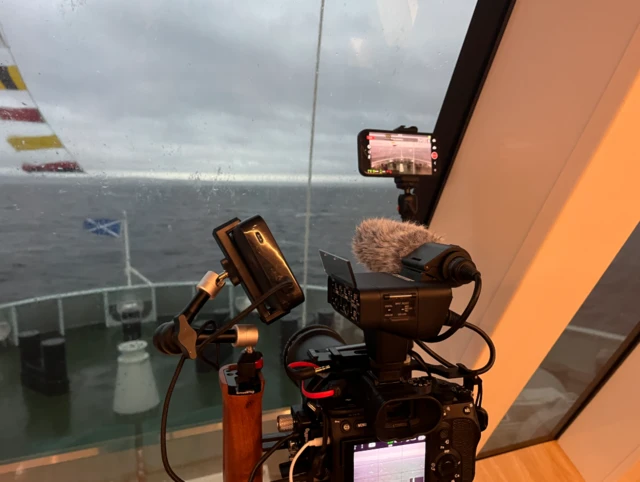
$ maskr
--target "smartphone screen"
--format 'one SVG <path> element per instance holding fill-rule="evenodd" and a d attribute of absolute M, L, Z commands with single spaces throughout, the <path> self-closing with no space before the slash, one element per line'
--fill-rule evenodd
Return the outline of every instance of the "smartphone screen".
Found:
<path fill-rule="evenodd" d="M 437 171 L 437 164 L 438 154 L 436 140 L 431 133 L 400 133 L 388 131 L 365 129 L 358 134 L 358 147 L 359 169 L 360 173 L 365 176 L 387 177 L 410 176 L 431 176 Z"/>

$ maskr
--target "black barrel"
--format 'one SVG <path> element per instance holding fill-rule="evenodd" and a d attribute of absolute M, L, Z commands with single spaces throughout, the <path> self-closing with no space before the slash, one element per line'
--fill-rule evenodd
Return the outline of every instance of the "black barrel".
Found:
<path fill-rule="evenodd" d="M 41 367 L 41 338 L 39 330 L 27 330 L 19 333 L 18 337 L 19 341 L 19 347 L 22 370 L 24 371 L 26 366 L 37 367 Z"/>
<path fill-rule="evenodd" d="M 66 343 L 64 337 L 55 337 L 43 341 L 41 345 L 43 357 L 43 373 L 40 382 L 40 390 L 43 394 L 51 396 L 63 394 L 69 392 L 69 383 L 67 375 L 66 352 Z"/>
<path fill-rule="evenodd" d="M 122 320 L 123 341 L 128 341 L 137 340 L 141 338 L 142 334 L 142 324 L 140 319 Z"/>
<path fill-rule="evenodd" d="M 43 359 L 44 372 L 47 377 L 58 380 L 67 380 L 66 349 L 66 343 L 64 337 L 55 337 L 45 340 L 41 343 Z"/>

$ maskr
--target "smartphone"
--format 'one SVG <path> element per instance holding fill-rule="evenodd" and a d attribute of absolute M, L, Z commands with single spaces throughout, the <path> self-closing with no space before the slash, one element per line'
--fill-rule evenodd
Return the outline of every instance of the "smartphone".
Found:
<path fill-rule="evenodd" d="M 236 218 L 215 229 L 213 235 L 226 257 L 223 267 L 228 271 L 232 272 L 231 280 L 242 285 L 247 295 L 252 302 L 270 289 L 285 281 L 291 281 L 290 285 L 275 293 L 257 308 L 261 320 L 266 323 L 271 323 L 284 316 L 297 306 L 304 302 L 304 294 L 268 226 L 261 216 L 254 216 L 242 222 Z"/>
<path fill-rule="evenodd" d="M 363 176 L 386 177 L 413 176 L 429 176 L 437 172 L 438 153 L 436 141 L 432 133 L 403 133 L 391 131 L 366 129 L 359 133 L 357 138 L 359 171 Z"/>

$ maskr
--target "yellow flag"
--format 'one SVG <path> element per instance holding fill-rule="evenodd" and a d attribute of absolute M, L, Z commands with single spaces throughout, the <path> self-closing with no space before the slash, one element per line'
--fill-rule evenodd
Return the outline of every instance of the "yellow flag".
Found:
<path fill-rule="evenodd" d="M 7 140 L 12 147 L 17 151 L 33 150 L 57 148 L 62 148 L 63 146 L 61 142 L 56 135 L 51 135 L 49 136 L 35 136 L 37 137 L 30 136 L 26 137 L 18 136 L 12 136 L 7 138 Z"/>

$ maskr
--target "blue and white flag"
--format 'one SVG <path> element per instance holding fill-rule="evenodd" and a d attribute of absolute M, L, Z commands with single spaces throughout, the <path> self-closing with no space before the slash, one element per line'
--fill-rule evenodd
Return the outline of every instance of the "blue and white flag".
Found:
<path fill-rule="evenodd" d="M 104 235 L 119 238 L 121 233 L 122 221 L 103 218 L 98 218 L 94 219 L 88 218 L 83 221 L 83 228 L 88 231 L 97 235 Z"/>

